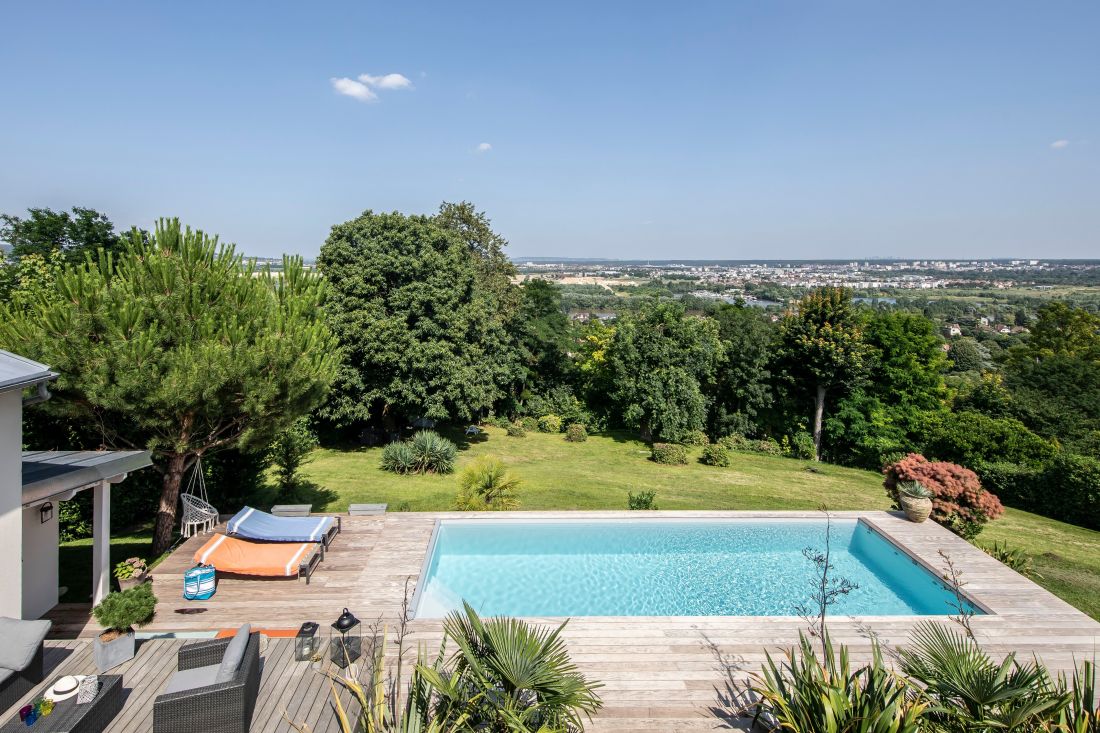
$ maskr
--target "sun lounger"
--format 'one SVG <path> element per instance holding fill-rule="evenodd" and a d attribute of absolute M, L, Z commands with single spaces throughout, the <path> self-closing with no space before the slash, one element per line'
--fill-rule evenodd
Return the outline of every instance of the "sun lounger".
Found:
<path fill-rule="evenodd" d="M 246 506 L 229 520 L 226 527 L 227 534 L 247 539 L 271 542 L 320 542 L 326 548 L 341 530 L 339 517 L 291 517 L 277 516 Z"/>
<path fill-rule="evenodd" d="M 270 577 L 305 577 L 308 585 L 312 573 L 320 559 L 320 544 L 312 542 L 290 543 L 256 542 L 236 538 L 225 535 L 216 535 L 208 540 L 194 555 L 194 563 L 214 565 L 218 572 L 243 575 Z"/>

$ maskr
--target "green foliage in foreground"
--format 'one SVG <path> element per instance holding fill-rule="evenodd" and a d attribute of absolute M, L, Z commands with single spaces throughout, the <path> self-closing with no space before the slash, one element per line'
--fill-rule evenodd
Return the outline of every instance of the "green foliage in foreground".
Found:
<path fill-rule="evenodd" d="M 584 730 L 584 718 L 590 718 L 602 705 L 596 690 L 602 685 L 588 680 L 578 671 L 560 637 L 565 623 L 552 631 L 510 618 L 483 619 L 466 603 L 463 610 L 451 613 L 444 622 L 444 639 L 433 662 L 428 661 L 426 648 L 422 645 L 402 703 L 402 678 L 400 664 L 404 642 L 404 629 L 398 629 L 398 668 L 391 677 L 385 669 L 386 634 L 374 640 L 372 653 L 367 660 L 366 681 L 329 673 L 336 717 L 342 733 L 449 733 L 461 731 L 492 731 L 496 733 L 571 733 Z M 361 711 L 353 717 L 341 701 L 337 685 L 349 691 Z M 447 644 L 456 644 L 457 651 L 445 662 Z M 308 725 L 290 724 L 301 733 L 309 733 Z"/>
<path fill-rule="evenodd" d="M 805 471 L 805 461 L 746 452 L 737 454 L 732 468 L 718 469 L 696 462 L 702 449 L 690 449 L 688 466 L 666 466 L 651 462 L 649 446 L 626 433 L 591 434 L 585 443 L 568 443 L 559 435 L 531 433 L 522 441 L 506 437 L 504 429 L 489 426 L 483 439 L 460 450 L 455 464 L 458 471 L 480 456 L 493 454 L 524 479 L 522 507 L 526 510 L 624 510 L 626 490 L 657 492 L 663 510 L 816 510 L 823 502 L 835 510 L 887 510 L 891 503 L 882 489 L 882 473 L 817 463 L 814 472 Z M 1097 619 L 1100 615 L 1100 533 L 1011 508 L 1000 518 L 986 525 L 982 535 L 983 543 L 1007 542 L 1031 557 L 1038 583 Z M 329 491 L 328 499 L 314 504 L 317 511 L 341 511 L 353 502 L 383 502 L 417 511 L 446 511 L 453 507 L 456 486 L 454 477 L 433 475 L 398 476 L 378 469 L 382 447 L 343 451 L 324 449 L 316 451 L 302 473 L 305 479 Z M 148 551 L 133 546 L 117 559 Z M 268 504 L 277 503 L 272 492 Z M 254 503 L 264 506 L 263 496 Z"/>
<path fill-rule="evenodd" d="M 845 646 L 835 650 L 826 630 L 822 639 L 823 659 L 819 659 L 809 638 L 802 634 L 798 648 L 787 651 L 785 661 L 777 662 L 770 656 L 751 689 L 760 697 L 755 707 L 755 719 L 791 733 L 1045 733 L 1095 733 L 1100 727 L 1100 710 L 1097 706 L 1095 666 L 1087 661 L 1077 668 L 1071 680 L 1052 678 L 1043 666 L 1033 661 L 1018 661 L 1013 653 L 996 662 L 972 638 L 934 621 L 918 624 L 908 644 L 899 650 L 900 674 L 886 668 L 876 644 L 871 663 L 853 670 Z"/>

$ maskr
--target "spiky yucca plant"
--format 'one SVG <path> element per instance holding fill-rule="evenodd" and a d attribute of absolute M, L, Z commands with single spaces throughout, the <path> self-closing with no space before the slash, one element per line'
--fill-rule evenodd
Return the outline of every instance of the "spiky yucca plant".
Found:
<path fill-rule="evenodd" d="M 847 648 L 842 645 L 836 653 L 826 630 L 822 639 L 824 659 L 818 660 L 812 639 L 800 633 L 799 647 L 786 650 L 784 661 L 777 661 L 768 653 L 762 672 L 756 676 L 752 688 L 759 699 L 755 704 L 754 725 L 761 723 L 771 726 L 770 730 L 794 733 L 916 733 L 923 730 L 921 720 L 927 704 L 919 694 L 914 694 L 905 680 L 884 665 L 878 645 L 874 646 L 872 663 L 852 670 Z"/>

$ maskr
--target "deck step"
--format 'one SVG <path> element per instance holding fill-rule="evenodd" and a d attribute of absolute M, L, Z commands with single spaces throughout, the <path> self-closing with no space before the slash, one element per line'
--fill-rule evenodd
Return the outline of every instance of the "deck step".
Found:
<path fill-rule="evenodd" d="M 382 503 L 360 503 L 358 504 L 350 504 L 348 512 L 350 516 L 362 516 L 381 515 L 386 513 L 388 504 Z"/>

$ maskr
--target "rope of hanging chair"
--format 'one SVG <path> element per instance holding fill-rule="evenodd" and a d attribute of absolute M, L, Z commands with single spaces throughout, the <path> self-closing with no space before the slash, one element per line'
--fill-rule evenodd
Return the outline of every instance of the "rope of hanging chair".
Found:
<path fill-rule="evenodd" d="M 198 497 L 209 504 L 204 475 L 202 468 L 201 456 L 198 456 L 192 468 L 192 471 L 186 489 L 183 493 Z M 195 492 L 196 483 L 198 486 L 198 493 Z"/>

